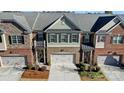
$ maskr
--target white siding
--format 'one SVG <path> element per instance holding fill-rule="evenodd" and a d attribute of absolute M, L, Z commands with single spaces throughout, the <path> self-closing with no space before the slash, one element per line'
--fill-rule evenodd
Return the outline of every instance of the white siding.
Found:
<path fill-rule="evenodd" d="M 70 29 L 72 28 L 68 26 L 65 22 L 60 19 L 58 20 L 50 27 L 48 28 L 51 29 Z"/>
<path fill-rule="evenodd" d="M 111 21 L 101 28 L 100 30 L 108 30 L 109 29 L 116 24 L 113 20 Z"/>

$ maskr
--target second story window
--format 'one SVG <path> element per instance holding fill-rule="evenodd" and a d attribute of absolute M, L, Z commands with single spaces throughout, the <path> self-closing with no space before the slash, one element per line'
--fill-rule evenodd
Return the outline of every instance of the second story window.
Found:
<path fill-rule="evenodd" d="M 98 35 L 97 42 L 104 42 L 105 40 L 105 35 Z"/>
<path fill-rule="evenodd" d="M 2 36 L 0 34 L 0 43 L 2 43 Z"/>
<path fill-rule="evenodd" d="M 75 43 L 77 43 L 79 40 L 79 35 L 77 34 L 72 34 L 71 37 L 71 41 Z"/>
<path fill-rule="evenodd" d="M 48 37 L 50 41 L 50 42 L 57 43 L 57 34 L 49 34 L 49 37 Z"/>
<path fill-rule="evenodd" d="M 90 42 L 90 38 L 89 34 L 84 34 L 83 37 L 83 43 L 89 43 Z"/>
<path fill-rule="evenodd" d="M 61 34 L 61 42 L 67 43 L 68 41 L 68 34 Z"/>
<path fill-rule="evenodd" d="M 11 40 L 12 44 L 24 44 L 24 37 L 23 36 L 19 36 L 13 35 L 12 37 L 11 35 Z"/>
<path fill-rule="evenodd" d="M 113 36 L 112 39 L 112 43 L 115 44 L 122 44 L 124 40 L 124 37 L 122 36 Z"/>
<path fill-rule="evenodd" d="M 37 38 L 38 41 L 43 41 L 43 34 L 38 33 Z"/>

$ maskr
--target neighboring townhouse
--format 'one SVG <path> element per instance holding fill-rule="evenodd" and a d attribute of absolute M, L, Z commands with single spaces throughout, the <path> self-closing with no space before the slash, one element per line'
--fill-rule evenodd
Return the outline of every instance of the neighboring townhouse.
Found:
<path fill-rule="evenodd" d="M 1 66 L 15 66 L 17 65 L 24 66 L 29 63 L 33 63 L 34 62 L 33 58 L 32 47 L 32 35 L 31 30 L 27 23 L 26 19 L 22 16 L 12 15 L 14 16 L 8 15 L 1 15 L 0 24 L 0 60 Z"/>
<path fill-rule="evenodd" d="M 111 64 L 111 62 L 117 62 L 124 63 L 124 27 L 123 25 L 124 15 L 117 15 L 95 14 L 79 14 L 71 12 L 70 13 L 50 12 L 21 12 L 9 13 L 5 12 L 0 14 L 0 21 L 1 19 L 0 28 L 0 36 L 1 34 L 0 43 L 0 54 L 2 62 L 2 64 L 6 64 L 10 63 L 15 64 L 14 62 L 18 62 L 24 64 L 32 63 L 41 64 L 45 64 L 62 62 L 68 64 L 66 63 L 71 62 L 77 64 L 78 64 L 82 62 L 92 64 L 96 64 L 97 62 L 101 63 L 106 62 L 107 64 Z"/>

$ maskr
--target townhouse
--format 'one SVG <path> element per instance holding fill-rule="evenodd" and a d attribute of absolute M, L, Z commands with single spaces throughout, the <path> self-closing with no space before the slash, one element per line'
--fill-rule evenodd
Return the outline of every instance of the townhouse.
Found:
<path fill-rule="evenodd" d="M 18 64 L 19 65 L 23 66 L 29 64 L 45 64 L 62 62 L 67 64 L 67 63 L 71 62 L 75 64 L 78 64 L 82 62 L 91 64 L 102 63 L 110 64 L 115 63 L 120 64 L 124 64 L 124 25 L 123 21 L 124 19 L 124 15 L 119 15 L 97 14 L 79 14 L 71 12 L 17 12 L 4 12 L 0 13 L 0 60 L 1 66 L 13 66 Z"/>

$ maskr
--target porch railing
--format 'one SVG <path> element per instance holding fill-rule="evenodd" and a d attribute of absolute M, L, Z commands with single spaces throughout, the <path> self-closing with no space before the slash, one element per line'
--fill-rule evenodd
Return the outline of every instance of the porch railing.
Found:
<path fill-rule="evenodd" d="M 38 41 L 34 40 L 34 47 L 44 47 L 44 41 Z"/>

